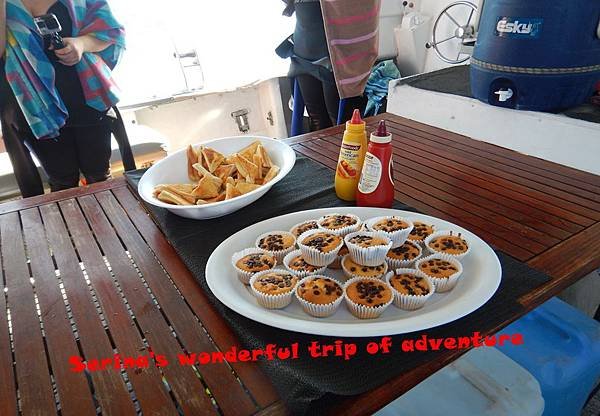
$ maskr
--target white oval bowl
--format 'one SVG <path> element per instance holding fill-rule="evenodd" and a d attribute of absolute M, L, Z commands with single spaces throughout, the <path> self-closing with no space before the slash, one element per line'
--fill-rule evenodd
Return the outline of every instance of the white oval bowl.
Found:
<path fill-rule="evenodd" d="M 260 136 L 235 136 L 216 139 L 194 145 L 194 147 L 201 146 L 210 147 L 227 156 L 240 150 L 259 139 L 267 151 L 273 163 L 280 167 L 280 171 L 276 177 L 268 183 L 253 191 L 238 197 L 229 200 L 203 205 L 180 206 L 164 203 L 153 196 L 154 186 L 161 184 L 190 183 L 187 174 L 187 159 L 186 148 L 178 151 L 158 162 L 146 171 L 140 180 L 138 186 L 138 193 L 144 201 L 154 206 L 164 208 L 179 216 L 192 219 L 207 219 L 220 217 L 236 211 L 254 202 L 260 198 L 289 173 L 295 164 L 296 158 L 294 150 L 288 145 L 280 141 L 271 138 Z"/>

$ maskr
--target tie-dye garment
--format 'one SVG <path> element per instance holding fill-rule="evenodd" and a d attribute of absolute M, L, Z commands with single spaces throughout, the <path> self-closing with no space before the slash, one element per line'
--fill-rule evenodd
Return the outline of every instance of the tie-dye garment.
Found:
<path fill-rule="evenodd" d="M 55 71 L 44 50 L 44 43 L 36 28 L 33 18 L 20 0 L 7 0 L 7 41 L 5 59 L 5 67 L 7 80 L 33 133 L 36 138 L 52 138 L 58 136 L 68 117 L 68 112 L 55 86 Z M 112 77 L 112 70 L 116 65 L 124 49 L 124 30 L 112 14 L 106 0 L 59 0 L 69 11 L 73 24 L 72 33 L 73 37 L 91 35 L 102 41 L 110 43 L 110 47 L 99 53 L 84 53 L 82 59 L 75 67 L 79 75 L 87 105 L 99 111 L 106 111 L 118 102 L 118 89 Z"/>

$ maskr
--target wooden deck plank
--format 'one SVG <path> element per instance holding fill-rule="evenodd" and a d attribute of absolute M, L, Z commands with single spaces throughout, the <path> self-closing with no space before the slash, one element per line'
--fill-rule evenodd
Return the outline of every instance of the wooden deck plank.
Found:
<path fill-rule="evenodd" d="M 59 270 L 77 329 L 85 360 L 86 359 L 111 357 L 114 353 L 112 346 L 98 314 L 90 291 L 84 279 L 77 255 L 72 245 L 70 237 L 57 204 L 40 205 L 40 211 L 46 231 L 47 237 Z M 135 412 L 133 404 L 124 381 L 119 372 L 115 371 L 92 371 L 90 374 L 99 404 L 103 414 L 114 415 L 130 415 Z"/>
<path fill-rule="evenodd" d="M 145 355 L 151 351 L 157 354 L 164 354 L 171 363 L 161 370 L 170 386 L 182 410 L 187 414 L 213 414 L 217 413 L 205 391 L 204 386 L 191 367 L 185 367 L 177 364 L 177 355 L 185 353 L 172 334 L 168 324 L 147 290 L 110 223 L 93 195 L 89 195 L 78 198 L 81 208 L 91 227 L 91 230 L 111 267 L 113 273 L 149 345 L 144 351 Z M 157 275 L 142 273 L 146 281 L 154 278 L 168 280 L 163 271 Z M 224 386 L 230 384 L 226 377 L 232 378 L 230 373 L 222 373 Z M 235 403 L 246 412 L 253 409 L 253 406 L 244 408 L 243 403 Z M 213 394 L 217 390 L 209 386 Z M 232 410 L 224 407 L 224 411 Z"/>
<path fill-rule="evenodd" d="M 422 181 L 430 182 L 438 188 L 451 192 L 455 195 L 467 200 L 474 202 L 483 207 L 488 207 L 493 211 L 519 222 L 527 228 L 538 231 L 546 238 L 542 241 L 557 242 L 569 237 L 572 233 L 554 224 L 564 225 L 564 221 L 556 220 L 556 216 L 548 214 L 527 205 L 505 198 L 498 198 L 498 193 L 485 188 L 485 184 L 475 185 L 454 176 L 446 169 L 441 173 L 429 164 L 426 159 L 417 157 L 421 163 L 416 163 L 406 158 L 398 150 L 394 150 L 394 162 L 395 174 L 408 170 L 416 175 Z M 326 140 L 317 140 L 312 143 L 320 146 L 330 148 L 336 145 Z M 573 231 L 581 231 L 583 227 L 571 223 Z M 458 180 L 461 185 L 460 187 L 455 186 Z"/>
<path fill-rule="evenodd" d="M 1 254 L 0 256 L 0 290 L 3 290 L 0 294 L 0 415 L 15 415 L 18 413 L 17 394 L 13 366 L 13 354 L 9 330 L 8 312 L 6 301 L 4 267 Z"/>
<path fill-rule="evenodd" d="M 155 254 L 158 260 L 167 271 L 195 314 L 211 336 L 212 340 L 223 350 L 233 346 L 240 346 L 238 339 L 213 306 L 191 274 L 178 257 L 176 253 L 136 198 L 131 193 L 128 189 L 119 188 L 112 191 L 117 200 L 126 212 L 140 234 Z M 252 372 L 247 380 L 244 375 L 244 367 L 237 364 L 232 366 L 259 403 L 271 404 L 279 399 L 270 381 L 259 373 Z M 253 384 L 249 383 L 254 380 Z"/>
<path fill-rule="evenodd" d="M 486 221 L 498 225 L 502 230 L 506 229 L 512 233 L 511 239 L 518 245 L 534 253 L 538 253 L 561 241 L 530 227 L 525 223 L 514 220 L 508 215 L 512 211 L 477 195 L 464 195 L 464 191 L 458 191 L 456 186 L 446 185 L 432 177 L 421 175 L 411 167 L 407 168 L 401 165 L 401 158 L 394 154 L 394 166 L 395 182 L 406 186 L 433 194 L 439 199 L 455 207 L 466 211 Z M 335 154 L 333 149 L 329 149 L 325 141 L 315 141 L 303 145 L 315 151 L 320 151 L 332 159 Z M 506 230 L 504 235 L 497 234 L 506 238 Z"/>
<path fill-rule="evenodd" d="M 425 214 L 434 215 L 452 222 L 471 230 L 476 233 L 482 238 L 485 238 L 487 242 L 519 259 L 524 260 L 531 258 L 535 253 L 531 251 L 514 244 L 513 239 L 513 234 L 508 232 L 503 232 L 498 229 L 491 230 L 487 227 L 489 231 L 481 233 L 486 227 L 485 218 L 479 217 L 452 205 L 408 184 L 405 187 L 401 181 L 395 180 L 395 190 L 407 194 L 411 194 L 411 202 L 405 198 L 397 200 L 404 202 Z M 334 170 L 336 166 L 336 161 L 327 156 L 322 153 L 319 153 L 321 163 Z M 299 152 L 309 151 L 307 156 L 311 157 L 316 151 L 306 147 L 309 143 L 302 145 L 296 145 Z M 427 210 L 427 207 L 436 207 L 439 214 L 437 215 Z"/>
<path fill-rule="evenodd" d="M 95 415 L 96 411 L 92 396 L 85 374 L 70 371 L 68 363 L 71 356 L 80 356 L 59 285 L 44 229 L 39 213 L 38 208 L 31 208 L 20 212 L 24 238 L 26 245 L 31 267 L 31 272 L 34 279 L 45 335 L 49 358 L 57 388 L 62 415 L 69 416 Z"/>
<path fill-rule="evenodd" d="M 577 169 L 532 156 L 517 152 L 513 150 L 479 140 L 475 140 L 466 136 L 455 133 L 392 114 L 385 114 L 386 122 L 402 124 L 417 130 L 422 131 L 451 140 L 474 146 L 495 154 L 500 154 L 508 158 L 519 161 L 525 164 L 532 164 L 540 168 L 563 175 L 592 185 L 596 187 L 600 187 L 600 177 Z"/>
<path fill-rule="evenodd" d="M 156 260 L 155 255 L 144 241 L 124 210 L 111 192 L 100 192 L 95 195 L 114 227 L 129 250 L 139 269 L 146 278 L 147 283 L 160 303 L 162 309 L 169 319 L 171 324 L 186 348 L 190 351 L 198 351 L 211 343 L 191 308 L 182 302 L 181 296 L 162 270 L 162 265 Z M 255 363 L 240 362 L 230 364 L 251 394 L 256 393 L 255 400 L 262 407 L 271 404 L 276 398 L 273 392 L 265 396 L 265 386 L 271 389 L 270 382 Z M 229 383 L 232 379 L 223 384 L 219 389 L 231 392 L 228 394 L 244 394 L 239 385 Z M 238 403 L 236 399 L 231 401 L 242 408 L 249 406 L 243 402 Z M 217 395 L 217 403 L 221 403 L 219 399 L 230 398 L 227 394 L 225 396 Z M 236 344 L 218 346 L 224 350 Z M 201 290 L 199 286 L 196 290 Z"/>
<path fill-rule="evenodd" d="M 527 189 L 530 194 L 538 199 L 552 203 L 561 202 L 561 206 L 575 213 L 593 220 L 600 220 L 600 203 L 588 200 L 577 195 L 518 176 L 507 171 L 506 166 L 494 167 L 492 162 L 470 155 L 464 155 L 460 152 L 444 146 L 429 138 L 420 137 L 413 133 L 402 132 L 391 130 L 395 138 L 403 139 L 409 146 L 420 149 L 424 152 L 434 154 L 443 159 L 443 164 L 458 165 L 465 167 L 475 174 L 491 171 L 495 173 L 491 178 L 488 174 L 484 177 L 492 183 L 503 184 L 509 183 L 514 189 Z"/>
<path fill-rule="evenodd" d="M 75 247 L 80 256 L 89 280 L 94 290 L 118 352 L 121 357 L 136 357 L 145 351 L 144 342 L 121 297 L 99 249 L 82 213 L 76 201 L 72 199 L 59 202 L 59 206 L 63 214 Z M 140 404 L 142 411 L 170 414 L 175 411 L 174 405 L 162 381 L 158 368 L 152 365 L 146 368 L 127 368 L 126 372 L 135 392 L 136 397 Z M 87 357 L 99 359 L 112 357 L 112 354 L 107 357 Z"/>
<path fill-rule="evenodd" d="M 22 412 L 28 415 L 44 415 L 49 409 L 55 410 L 55 403 L 50 376 L 40 324 L 36 309 L 33 287 L 30 282 L 30 276 L 18 213 L 11 213 L 0 216 L 0 229 L 2 257 L 2 262 L 4 267 L 7 292 L 7 301 L 11 314 L 17 382 Z"/>
<path fill-rule="evenodd" d="M 412 133 L 425 138 L 436 141 L 452 151 L 463 154 L 467 157 L 473 157 L 485 161 L 493 168 L 497 168 L 515 175 L 532 180 L 585 198 L 595 202 L 600 202 L 600 186 L 596 186 L 582 181 L 547 170 L 538 167 L 532 163 L 524 163 L 505 156 L 504 154 L 497 154 L 480 148 L 477 144 L 482 142 L 472 140 L 468 144 L 450 140 L 445 137 L 436 135 L 436 136 L 401 125 L 397 124 L 391 124 L 391 129 L 407 133 Z"/>

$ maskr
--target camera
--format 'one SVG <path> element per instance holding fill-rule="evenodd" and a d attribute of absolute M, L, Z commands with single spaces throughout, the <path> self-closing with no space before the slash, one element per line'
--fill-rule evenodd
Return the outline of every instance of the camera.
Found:
<path fill-rule="evenodd" d="M 52 14 L 48 14 L 33 18 L 39 33 L 45 39 L 49 40 L 52 45 L 55 49 L 60 49 L 64 48 L 64 44 L 62 38 L 59 34 L 62 30 L 62 27 L 56 15 Z"/>

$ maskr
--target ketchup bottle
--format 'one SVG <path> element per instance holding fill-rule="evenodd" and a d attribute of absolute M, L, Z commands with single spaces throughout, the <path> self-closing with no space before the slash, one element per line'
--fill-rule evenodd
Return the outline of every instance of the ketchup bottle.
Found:
<path fill-rule="evenodd" d="M 385 123 L 383 119 L 379 124 L 377 130 L 371 135 L 366 155 L 364 161 L 356 195 L 358 206 L 366 206 L 386 208 L 391 208 L 394 200 L 393 168 L 392 149 L 391 141 L 392 137 L 387 131 Z"/>

